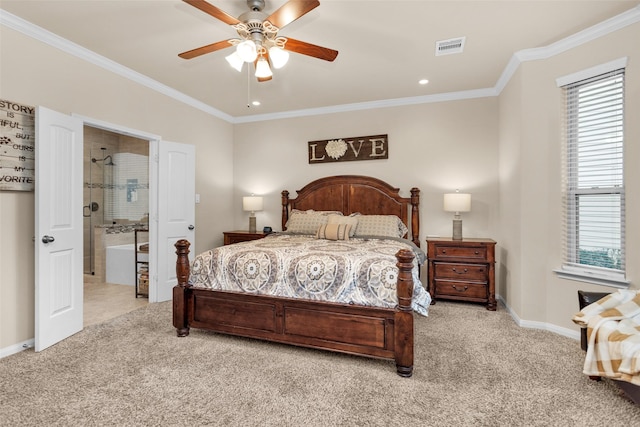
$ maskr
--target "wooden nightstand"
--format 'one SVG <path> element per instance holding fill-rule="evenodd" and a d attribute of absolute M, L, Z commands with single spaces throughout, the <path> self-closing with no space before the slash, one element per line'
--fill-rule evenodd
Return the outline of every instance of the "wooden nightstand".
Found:
<path fill-rule="evenodd" d="M 437 299 L 445 299 L 486 303 L 488 310 L 496 311 L 495 288 L 495 246 L 496 242 L 490 239 L 473 239 L 453 240 L 449 238 L 427 238 L 428 273 L 428 288 L 434 304 Z"/>
<path fill-rule="evenodd" d="M 231 231 L 223 232 L 224 236 L 224 245 L 234 244 L 240 242 L 255 240 L 263 238 L 268 235 L 268 234 L 261 231 L 257 231 L 253 233 L 243 230 L 237 230 L 235 231 Z"/>

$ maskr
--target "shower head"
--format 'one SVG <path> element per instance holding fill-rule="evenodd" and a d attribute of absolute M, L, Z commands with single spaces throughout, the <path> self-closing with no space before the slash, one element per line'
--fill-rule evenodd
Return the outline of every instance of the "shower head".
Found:
<path fill-rule="evenodd" d="M 90 160 L 94 163 L 100 162 L 104 162 L 104 165 L 113 166 L 115 166 L 115 163 L 113 163 L 113 160 L 111 155 L 109 155 L 102 159 L 99 159 L 93 158 Z"/>

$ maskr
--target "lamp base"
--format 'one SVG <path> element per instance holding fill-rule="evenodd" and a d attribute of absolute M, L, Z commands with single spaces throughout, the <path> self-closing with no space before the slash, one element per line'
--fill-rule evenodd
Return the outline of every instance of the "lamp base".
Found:
<path fill-rule="evenodd" d="M 462 233 L 462 220 L 460 219 L 453 219 L 453 228 L 452 239 L 455 240 L 463 240 Z"/>
<path fill-rule="evenodd" d="M 249 232 L 251 233 L 255 233 L 256 231 L 256 217 L 254 216 L 250 216 L 249 219 Z"/>

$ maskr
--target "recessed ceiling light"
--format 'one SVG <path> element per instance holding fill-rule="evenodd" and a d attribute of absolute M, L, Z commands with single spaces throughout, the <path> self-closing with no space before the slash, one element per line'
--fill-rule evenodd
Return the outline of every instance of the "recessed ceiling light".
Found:
<path fill-rule="evenodd" d="M 419 79 L 419 84 L 424 85 L 425 85 L 430 81 L 427 79 L 421 79 L 420 81 Z"/>
<path fill-rule="evenodd" d="M 253 100 L 252 105 L 257 106 L 261 105 L 262 104 L 258 101 L 254 101 Z"/>

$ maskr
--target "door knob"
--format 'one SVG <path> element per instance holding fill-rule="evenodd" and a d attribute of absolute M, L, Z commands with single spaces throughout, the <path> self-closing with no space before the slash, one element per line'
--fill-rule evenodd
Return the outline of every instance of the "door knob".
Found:
<path fill-rule="evenodd" d="M 190 230 L 194 230 L 195 227 L 193 225 L 189 225 L 188 228 Z"/>
<path fill-rule="evenodd" d="M 55 241 L 53 240 L 55 240 L 53 236 L 44 235 L 42 239 L 42 242 L 45 243 L 50 243 Z"/>

